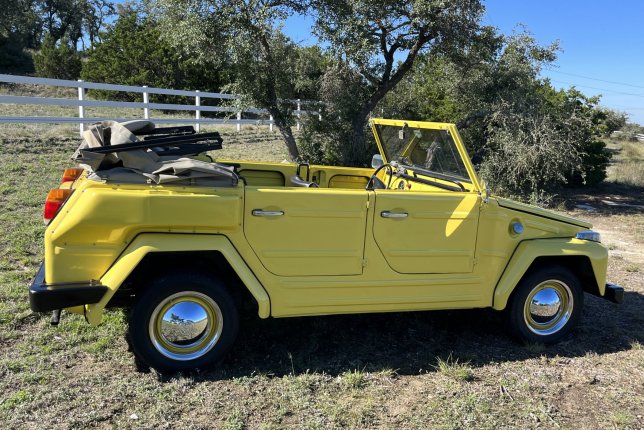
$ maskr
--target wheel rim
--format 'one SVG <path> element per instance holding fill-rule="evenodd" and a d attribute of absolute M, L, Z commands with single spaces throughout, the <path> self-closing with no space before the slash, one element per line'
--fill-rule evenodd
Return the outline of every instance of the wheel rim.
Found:
<path fill-rule="evenodd" d="M 524 319 L 529 330 L 538 335 L 544 336 L 553 334 L 561 330 L 568 322 L 572 315 L 574 304 L 574 300 L 572 292 L 569 286 L 560 280 L 547 280 L 537 285 L 530 293 L 525 301 L 524 312 Z"/>
<path fill-rule="evenodd" d="M 153 346 L 164 356 L 174 360 L 184 361 L 196 359 L 206 354 L 213 348 L 220 338 L 223 328 L 223 316 L 220 308 L 213 299 L 202 293 L 191 291 L 186 291 L 169 296 L 156 306 L 152 314 L 149 325 L 149 333 Z"/>

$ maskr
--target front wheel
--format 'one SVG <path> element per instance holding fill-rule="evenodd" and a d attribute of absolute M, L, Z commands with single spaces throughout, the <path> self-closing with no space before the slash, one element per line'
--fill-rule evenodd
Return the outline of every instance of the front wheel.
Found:
<path fill-rule="evenodd" d="M 130 316 L 129 329 L 132 347 L 136 355 L 145 363 L 161 372 L 175 372 L 207 367 L 222 359 L 234 342 L 238 329 L 238 313 L 233 299 L 223 285 L 215 278 L 202 274 L 177 272 L 154 279 L 136 302 Z"/>
<path fill-rule="evenodd" d="M 511 329 L 517 337 L 526 342 L 550 344 L 561 340 L 571 332 L 581 319 L 583 304 L 583 290 L 577 277 L 566 268 L 557 266 L 542 268 L 527 276 L 518 286 L 512 297 L 507 310 Z"/>

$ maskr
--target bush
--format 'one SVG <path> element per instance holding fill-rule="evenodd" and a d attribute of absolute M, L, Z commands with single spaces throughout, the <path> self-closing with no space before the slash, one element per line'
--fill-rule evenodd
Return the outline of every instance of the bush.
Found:
<path fill-rule="evenodd" d="M 126 10 L 109 30 L 102 34 L 102 42 L 95 44 L 89 53 L 82 70 L 82 78 L 88 81 L 138 86 L 145 85 L 164 88 L 194 90 L 217 91 L 221 85 L 224 75 L 216 65 L 209 67 L 199 66 L 189 58 L 183 56 L 163 39 L 157 23 L 150 17 L 140 18 L 136 10 Z M 92 95 L 99 98 L 119 99 L 126 101 L 140 101 L 140 94 L 124 93 L 115 93 L 111 91 L 99 91 L 93 90 Z M 155 102 L 177 102 L 177 98 L 170 96 L 155 95 Z"/>
<path fill-rule="evenodd" d="M 34 68 L 32 56 L 16 38 L 11 35 L 8 37 L 4 38 L 0 35 L 0 73 L 20 74 L 23 75 L 34 73 Z"/>
<path fill-rule="evenodd" d="M 356 152 L 356 148 L 349 144 L 353 136 L 351 120 L 356 114 L 356 109 L 361 106 L 356 101 L 367 99 L 368 95 L 364 87 L 360 85 L 361 76 L 340 61 L 329 67 L 319 79 L 319 93 L 321 121 L 314 115 L 306 118 L 304 130 L 300 139 L 299 149 L 302 159 L 311 163 L 331 165 L 354 165 L 362 167 L 368 165 L 372 155 L 377 152 L 377 148 L 369 130 L 365 130 L 367 138 L 363 151 Z"/>
<path fill-rule="evenodd" d="M 80 76 L 82 65 L 80 55 L 77 51 L 70 46 L 68 41 L 64 38 L 57 46 L 51 36 L 47 35 L 44 40 L 39 51 L 33 55 L 36 74 L 41 77 L 74 80 Z"/>

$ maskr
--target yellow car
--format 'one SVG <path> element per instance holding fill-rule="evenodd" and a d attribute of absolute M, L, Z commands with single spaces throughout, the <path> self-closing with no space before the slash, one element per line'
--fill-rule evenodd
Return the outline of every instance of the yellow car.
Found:
<path fill-rule="evenodd" d="M 147 364 L 163 372 L 202 368 L 220 360 L 234 342 L 238 329 L 238 308 L 252 303 L 261 318 L 335 314 L 478 308 L 506 311 L 509 330 L 526 342 L 553 343 L 568 335 L 581 318 L 585 292 L 620 304 L 623 299 L 623 288 L 606 282 L 607 251 L 589 223 L 535 207 L 490 195 L 477 176 L 454 124 L 375 119 L 371 123 L 380 152 L 368 168 L 213 160 L 193 156 L 222 146 L 218 134 L 195 134 L 190 127 L 158 128 L 144 120 L 122 124 L 107 122 L 92 126 L 74 157 L 81 168 L 66 170 L 63 183 L 46 198 L 45 260 L 29 291 L 33 311 L 53 311 L 53 321 L 57 324 L 61 309 L 82 314 L 92 326 L 100 322 L 106 306 L 131 306 L 129 328 L 134 352 Z"/>

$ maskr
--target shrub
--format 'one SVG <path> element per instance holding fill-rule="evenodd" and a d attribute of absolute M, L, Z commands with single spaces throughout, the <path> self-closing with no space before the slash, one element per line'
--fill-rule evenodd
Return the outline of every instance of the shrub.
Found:
<path fill-rule="evenodd" d="M 91 49 L 82 70 L 82 79 L 89 81 L 129 85 L 145 85 L 164 88 L 213 91 L 218 90 L 222 82 L 223 73 L 214 65 L 210 67 L 197 66 L 190 58 L 183 56 L 163 39 L 159 27 L 152 17 L 140 18 L 136 10 L 126 10 L 109 30 L 102 34 L 102 40 Z M 119 99 L 126 101 L 140 101 L 140 94 L 92 91 L 92 95 L 99 98 Z M 168 101 L 168 96 L 155 95 L 155 102 Z M 177 102 L 176 98 L 170 102 Z"/>
<path fill-rule="evenodd" d="M 39 51 L 33 55 L 33 59 L 36 73 L 39 77 L 76 80 L 80 75 L 82 66 L 80 54 L 75 49 L 71 47 L 67 39 L 62 39 L 57 45 L 51 36 L 47 35 L 44 40 Z"/>

